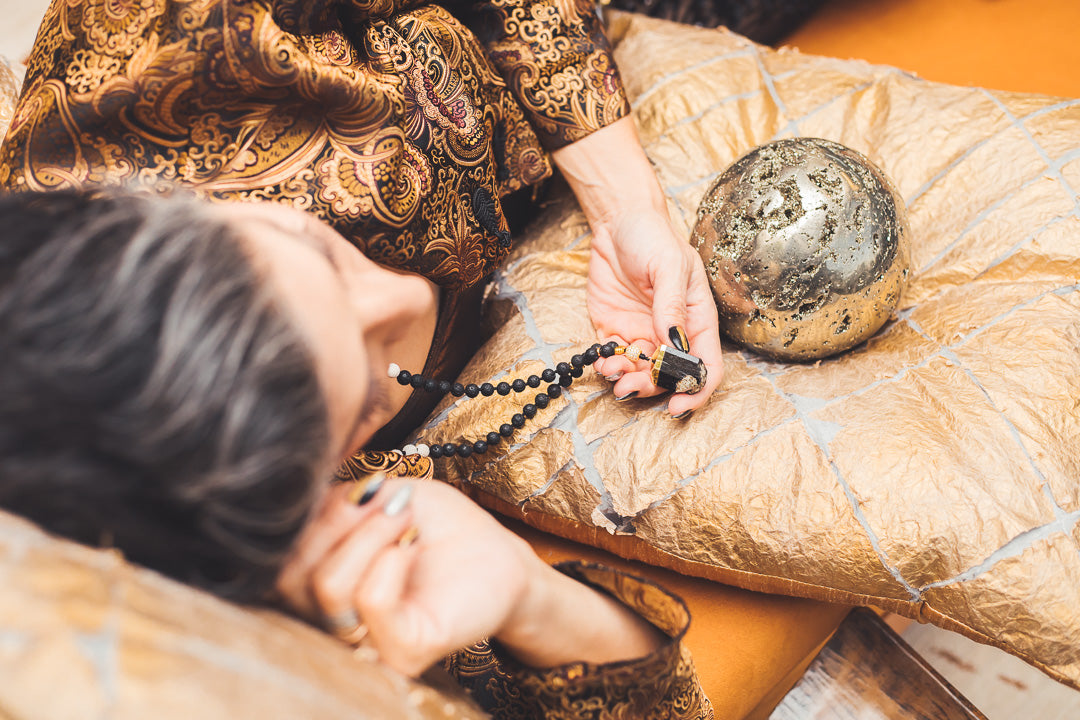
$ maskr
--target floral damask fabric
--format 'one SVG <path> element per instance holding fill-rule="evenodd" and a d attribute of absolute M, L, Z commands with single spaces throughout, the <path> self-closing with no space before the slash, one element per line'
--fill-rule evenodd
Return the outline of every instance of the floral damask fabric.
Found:
<path fill-rule="evenodd" d="M 646 618 L 672 639 L 650 656 L 632 661 L 597 666 L 579 663 L 543 670 L 523 667 L 493 642 L 482 642 L 447 657 L 444 667 L 481 707 L 500 720 L 705 720 L 714 717 L 711 705 L 702 692 L 688 651 L 680 644 L 691 619 L 684 603 L 651 582 L 590 563 L 570 562 L 555 566 L 565 574 L 609 594 Z"/>
<path fill-rule="evenodd" d="M 485 276 L 507 255 L 509 238 L 498 198 L 550 175 L 547 150 L 575 140 L 625 115 L 628 105 L 592 4 L 584 0 L 494 0 L 437 5 L 397 0 L 53 0 L 29 61 L 24 91 L 0 154 L 0 187 L 12 190 L 44 190 L 83 183 L 178 183 L 212 198 L 283 201 L 322 217 L 377 262 L 425 275 L 447 289 L 468 288 Z M 489 44 L 486 50 L 458 16 L 477 27 Z"/>
<path fill-rule="evenodd" d="M 377 472 L 384 472 L 388 477 L 403 478 L 431 479 L 433 475 L 433 464 L 430 458 L 417 455 L 408 455 L 396 450 L 390 451 L 366 451 L 360 452 L 345 460 L 336 471 L 335 480 L 342 482 L 356 481 Z"/>

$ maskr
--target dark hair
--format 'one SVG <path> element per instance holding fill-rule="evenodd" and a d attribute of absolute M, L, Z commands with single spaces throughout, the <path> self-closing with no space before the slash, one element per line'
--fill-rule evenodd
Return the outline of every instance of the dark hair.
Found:
<path fill-rule="evenodd" d="M 197 200 L 109 192 L 61 191 L 0 196 L 0 505 L 74 540 L 120 548 L 130 559 L 230 598 L 253 601 L 264 597 L 311 510 L 321 473 L 328 472 L 328 413 L 308 349 L 281 312 L 230 226 Z"/>

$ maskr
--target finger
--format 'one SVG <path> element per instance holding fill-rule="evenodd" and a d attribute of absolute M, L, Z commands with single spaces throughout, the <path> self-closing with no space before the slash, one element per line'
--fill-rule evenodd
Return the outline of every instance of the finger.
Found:
<path fill-rule="evenodd" d="M 671 328 L 684 327 L 687 323 L 687 299 L 688 285 L 692 275 L 689 269 L 683 267 L 682 263 L 674 262 L 671 266 L 667 266 L 655 276 L 652 309 L 653 331 L 657 340 L 661 343 L 667 343 Z"/>
<path fill-rule="evenodd" d="M 652 381 L 651 374 L 651 366 L 648 361 L 638 357 L 631 359 L 630 355 L 625 354 L 615 357 L 620 357 L 632 366 L 613 386 L 613 393 L 617 401 L 625 401 L 637 398 L 652 397 L 667 391 L 657 387 Z M 655 350 L 656 346 L 650 341 L 639 339 L 626 346 L 633 352 L 631 345 L 636 346 L 638 351 L 646 356 L 650 356 Z"/>
<path fill-rule="evenodd" d="M 336 546 L 357 526 L 378 510 L 378 503 L 370 502 L 365 506 L 359 507 L 349 499 L 350 495 L 356 496 L 358 489 L 362 498 L 365 492 L 370 495 L 369 500 L 380 497 L 384 477 L 381 473 L 354 483 L 344 483 L 328 491 L 315 515 L 302 532 L 291 555 L 279 573 L 275 586 L 280 596 L 301 615 L 312 617 L 317 613 L 317 605 L 311 591 L 309 578 L 316 564 Z"/>
<path fill-rule="evenodd" d="M 622 402 L 656 396 L 667 391 L 654 385 L 651 378 L 651 372 L 643 370 L 638 370 L 625 374 L 613 387 L 613 393 L 616 400 Z"/>
<path fill-rule="evenodd" d="M 628 359 L 621 356 L 614 356 L 607 358 L 602 358 L 594 364 L 597 373 L 601 375 L 606 379 L 613 382 L 622 377 L 625 373 L 632 372 L 636 369 L 636 364 Z"/>
<path fill-rule="evenodd" d="M 341 616 L 353 609 L 356 590 L 377 554 L 389 545 L 394 545 L 410 525 L 412 515 L 407 509 L 388 516 L 386 510 L 405 493 L 411 493 L 411 486 L 403 484 L 398 486 L 383 507 L 384 511 L 372 514 L 367 521 L 359 525 L 315 567 L 310 576 L 310 587 L 320 611 L 324 616 L 329 618 Z"/>
<path fill-rule="evenodd" d="M 706 367 L 707 375 L 705 384 L 701 391 L 692 395 L 684 394 L 674 395 L 668 404 L 668 411 L 674 417 L 686 418 L 690 413 L 704 405 L 723 381 L 724 371 L 721 342 L 717 325 L 716 309 L 709 295 L 707 303 L 695 303 L 690 306 L 690 317 L 688 322 L 691 327 L 689 334 L 692 352 L 702 359 Z"/>
<path fill-rule="evenodd" d="M 596 372 L 606 379 L 613 382 L 623 375 L 622 374 L 633 369 L 621 356 L 612 356 L 607 358 L 601 357 L 594 363 L 593 367 Z M 618 345 L 623 345 L 627 343 L 618 335 L 610 335 L 599 341 L 601 345 L 607 344 L 609 342 L 614 342 Z"/>
<path fill-rule="evenodd" d="M 371 639 L 382 660 L 400 672 L 415 677 L 454 648 L 444 647 L 445 643 L 440 643 L 437 635 L 425 631 L 414 607 L 405 600 L 408 583 L 418 552 L 415 546 L 394 545 L 383 549 L 373 560 L 370 570 L 356 589 L 354 603 L 364 618 L 369 630 Z"/>

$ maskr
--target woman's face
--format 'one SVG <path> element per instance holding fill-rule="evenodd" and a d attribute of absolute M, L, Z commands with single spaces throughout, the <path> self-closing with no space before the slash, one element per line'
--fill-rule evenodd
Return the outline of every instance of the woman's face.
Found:
<path fill-rule="evenodd" d="M 406 367 L 422 367 L 434 328 L 438 296 L 436 286 L 418 275 L 391 271 L 372 262 L 334 230 L 305 212 L 272 203 L 233 203 L 217 206 L 245 241 L 258 269 L 278 295 L 278 300 L 311 351 L 328 406 L 334 463 L 358 450 L 399 409 L 407 392 L 385 373 L 390 361 Z"/>

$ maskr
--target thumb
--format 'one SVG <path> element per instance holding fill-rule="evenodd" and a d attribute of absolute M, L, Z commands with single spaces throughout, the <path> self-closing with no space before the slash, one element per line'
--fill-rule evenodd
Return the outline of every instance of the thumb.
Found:
<path fill-rule="evenodd" d="M 652 314 L 654 331 L 660 344 L 672 344 L 670 339 L 672 328 L 684 328 L 687 323 L 687 309 L 686 300 L 687 284 L 685 276 L 675 268 L 669 268 L 657 273 L 654 283 Z"/>

